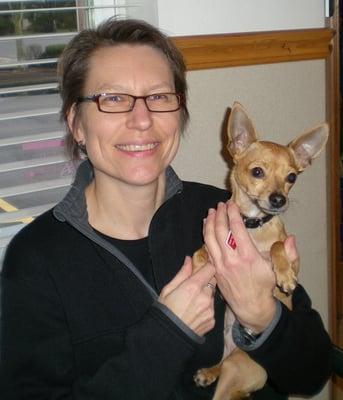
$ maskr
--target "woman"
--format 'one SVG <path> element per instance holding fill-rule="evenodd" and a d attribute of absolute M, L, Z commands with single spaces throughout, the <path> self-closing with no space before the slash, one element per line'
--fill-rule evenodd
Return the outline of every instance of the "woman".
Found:
<path fill-rule="evenodd" d="M 329 355 L 330 342 L 317 313 L 311 309 L 310 300 L 300 286 L 294 293 L 295 310 L 291 313 L 279 305 L 271 295 L 275 280 L 270 265 L 258 253 L 250 241 L 235 205 L 225 203 L 229 196 L 227 192 L 210 186 L 180 181 L 170 166 L 179 146 L 180 135 L 187 121 L 185 67 L 181 56 L 170 40 L 149 24 L 134 20 L 118 21 L 111 19 L 97 29 L 80 32 L 64 50 L 59 65 L 62 117 L 67 127 L 66 144 L 74 159 L 84 152 L 89 158 L 81 164 L 69 193 L 54 209 L 43 214 L 17 234 L 8 247 L 2 272 L 1 353 L 0 395 L 2 399 L 155 399 L 210 399 L 214 388 L 197 388 L 192 377 L 198 369 L 219 362 L 223 349 L 223 322 L 225 305 L 218 291 L 214 295 L 213 288 L 216 282 L 242 325 L 261 335 L 250 348 L 249 354 L 266 368 L 272 385 L 279 391 L 309 394 L 319 389 L 329 374 Z M 209 263 L 192 276 L 190 256 L 202 243 L 202 221 L 207 216 L 204 235 L 215 265 Z M 220 244 L 229 227 L 235 236 L 247 243 L 231 264 Z M 297 257 L 293 241 L 290 237 L 286 243 L 290 259 Z M 247 288 L 239 297 L 229 288 L 233 286 Z M 228 271 L 235 265 L 241 266 L 234 279 Z M 235 336 L 238 343 L 245 333 L 238 331 Z"/>

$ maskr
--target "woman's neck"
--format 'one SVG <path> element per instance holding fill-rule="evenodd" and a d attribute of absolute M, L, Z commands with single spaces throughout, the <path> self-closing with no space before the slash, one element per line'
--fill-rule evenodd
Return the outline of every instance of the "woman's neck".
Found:
<path fill-rule="evenodd" d="M 164 201 L 165 191 L 165 174 L 155 182 L 148 185 L 140 186 L 135 186 L 119 181 L 113 181 L 113 179 L 99 179 L 95 177 L 86 190 L 86 198 L 89 222 L 92 227 L 109 236 L 121 239 L 126 239 L 130 240 L 137 239 L 147 236 L 151 219 L 156 211 Z"/>

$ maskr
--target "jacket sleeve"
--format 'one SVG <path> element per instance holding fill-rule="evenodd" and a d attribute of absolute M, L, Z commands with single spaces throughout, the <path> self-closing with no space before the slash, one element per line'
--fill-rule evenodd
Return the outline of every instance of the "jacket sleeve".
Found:
<path fill-rule="evenodd" d="M 127 328 L 121 353 L 98 362 L 99 367 L 90 374 L 82 376 L 76 373 L 72 343 L 60 298 L 52 280 L 44 273 L 33 277 L 26 273 L 18 276 L 17 268 L 9 262 L 8 256 L 1 278 L 1 337 L 0 396 L 1 400 L 53 399 L 94 400 L 98 399 L 143 400 L 161 400 L 170 398 L 181 376 L 186 364 L 193 353 L 197 344 L 186 334 L 158 307 L 152 305 L 140 320 Z M 95 358 L 104 357 L 104 352 L 100 347 L 99 354 L 95 353 L 88 356 Z"/>
<path fill-rule="evenodd" d="M 292 312 L 282 304 L 282 312 L 278 323 L 266 341 L 258 348 L 248 352 L 252 358 L 266 369 L 270 384 L 277 390 L 282 393 L 298 395 L 313 395 L 320 391 L 330 376 L 332 367 L 332 357 L 331 342 L 318 313 L 312 308 L 310 299 L 303 287 L 299 285 L 293 293 L 293 308 Z"/>

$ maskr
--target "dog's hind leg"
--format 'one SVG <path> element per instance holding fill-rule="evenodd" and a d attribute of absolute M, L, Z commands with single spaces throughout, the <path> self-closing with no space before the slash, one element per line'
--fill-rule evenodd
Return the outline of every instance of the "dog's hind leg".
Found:
<path fill-rule="evenodd" d="M 265 384 L 267 380 L 267 375 L 265 370 L 248 356 L 245 352 L 237 348 L 223 361 L 219 378 L 213 400 L 235 400 L 247 398 L 249 394 L 262 388 Z"/>
<path fill-rule="evenodd" d="M 220 362 L 220 363 L 214 366 L 208 368 L 204 368 L 197 371 L 197 372 L 194 376 L 194 380 L 197 386 L 204 387 L 205 387 L 211 384 L 218 379 L 221 370 L 222 362 Z"/>

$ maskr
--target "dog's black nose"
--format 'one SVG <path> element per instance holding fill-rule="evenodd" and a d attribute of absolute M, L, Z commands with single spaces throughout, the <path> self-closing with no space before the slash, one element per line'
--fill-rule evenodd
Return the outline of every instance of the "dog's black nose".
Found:
<path fill-rule="evenodd" d="M 269 197 L 269 201 L 272 207 L 275 208 L 280 208 L 284 206 L 286 202 L 286 199 L 284 195 L 277 193 L 272 193 Z"/>

